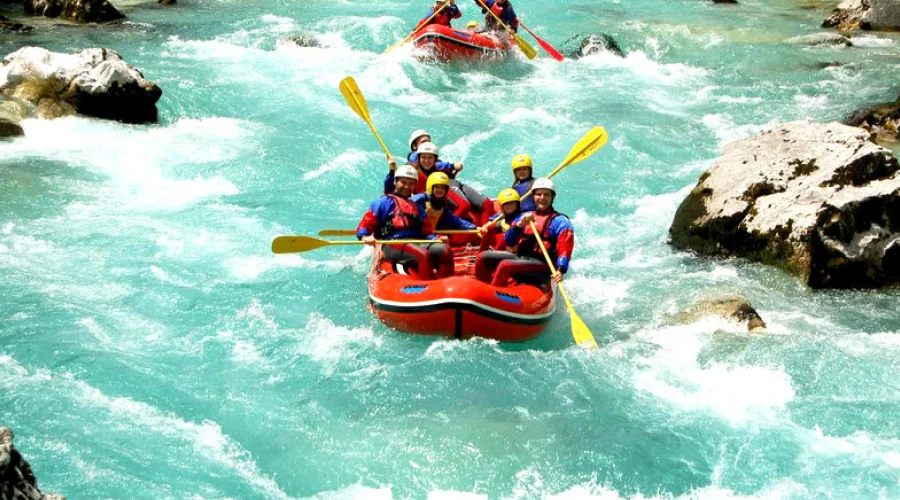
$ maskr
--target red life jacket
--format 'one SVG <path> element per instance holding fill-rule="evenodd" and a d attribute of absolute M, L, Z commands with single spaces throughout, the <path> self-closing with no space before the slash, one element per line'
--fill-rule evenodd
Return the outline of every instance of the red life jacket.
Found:
<path fill-rule="evenodd" d="M 525 257 L 531 257 L 544 261 L 544 256 L 537 242 L 537 238 L 534 233 L 530 224 L 523 228 L 523 234 L 518 245 L 518 255 Z M 544 245 L 550 255 L 551 259 L 556 259 L 555 245 L 551 244 L 549 232 L 552 221 L 558 216 L 563 215 L 555 211 L 549 214 L 541 215 L 535 214 L 535 219 L 534 224 L 538 231 L 539 236 Z"/>
<path fill-rule="evenodd" d="M 394 211 L 391 216 L 381 228 L 379 233 L 381 238 L 385 239 L 400 231 L 411 230 L 419 233 L 422 231 L 423 221 L 417 205 L 408 199 L 404 199 L 392 194 L 388 195 L 393 199 L 395 206 Z"/>
<path fill-rule="evenodd" d="M 431 24 L 436 24 L 450 27 L 452 18 L 449 12 L 448 13 L 449 9 L 444 9 L 434 17 Z M 434 11 L 434 6 L 431 10 Z"/>

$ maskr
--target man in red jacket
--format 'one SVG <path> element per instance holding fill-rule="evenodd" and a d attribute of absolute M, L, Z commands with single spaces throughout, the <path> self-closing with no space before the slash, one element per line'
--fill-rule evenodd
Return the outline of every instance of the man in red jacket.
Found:
<path fill-rule="evenodd" d="M 455 4 L 455 0 L 436 0 L 434 4 L 425 16 L 420 21 L 416 27 L 417 30 L 429 24 L 436 24 L 451 27 L 451 20 L 461 18 L 462 14 L 458 7 Z M 446 3 L 450 3 L 445 7 L 426 24 L 426 21 Z"/>

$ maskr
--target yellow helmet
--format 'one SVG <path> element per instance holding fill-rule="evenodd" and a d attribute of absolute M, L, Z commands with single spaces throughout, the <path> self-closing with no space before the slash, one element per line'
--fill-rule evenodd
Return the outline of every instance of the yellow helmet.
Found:
<path fill-rule="evenodd" d="M 519 193 L 514 189 L 510 188 L 506 188 L 499 193 L 497 198 L 498 202 L 501 207 L 507 203 L 512 202 L 520 202 L 521 199 Z"/>
<path fill-rule="evenodd" d="M 470 21 L 466 24 L 466 28 L 468 29 L 478 27 L 479 23 L 476 21 Z"/>
<path fill-rule="evenodd" d="M 432 191 L 434 186 L 441 185 L 446 186 L 449 191 L 450 181 L 448 175 L 442 172 L 433 172 L 428 178 L 426 184 L 426 194 L 433 195 Z"/>
<path fill-rule="evenodd" d="M 524 154 L 520 154 L 513 157 L 511 163 L 513 171 L 519 168 L 526 167 L 533 168 L 532 160 L 529 155 Z"/>

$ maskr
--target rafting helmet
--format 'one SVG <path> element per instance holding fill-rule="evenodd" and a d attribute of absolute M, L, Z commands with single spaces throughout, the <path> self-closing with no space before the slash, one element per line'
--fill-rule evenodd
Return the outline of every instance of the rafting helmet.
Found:
<path fill-rule="evenodd" d="M 413 144 L 420 138 L 424 136 L 431 136 L 426 130 L 421 129 L 413 131 L 411 135 L 409 141 L 411 151 L 413 149 Z"/>
<path fill-rule="evenodd" d="M 477 21 L 469 21 L 466 25 L 466 29 L 468 29 L 477 28 L 479 24 Z"/>
<path fill-rule="evenodd" d="M 441 185 L 446 186 L 449 191 L 450 184 L 450 180 L 447 174 L 440 172 L 433 172 L 428 178 L 426 184 L 426 193 L 429 195 L 433 195 L 433 187 Z"/>
<path fill-rule="evenodd" d="M 424 154 L 431 154 L 437 157 L 438 155 L 438 147 L 434 143 L 429 141 L 430 142 L 425 142 L 420 145 L 417 151 L 419 155 Z"/>
<path fill-rule="evenodd" d="M 413 166 L 409 165 L 403 165 L 396 170 L 394 177 L 396 179 L 401 178 L 405 178 L 412 179 L 416 181 L 419 179 L 418 172 Z"/>
<path fill-rule="evenodd" d="M 513 157 L 511 162 L 512 170 L 515 171 L 516 169 L 524 167 L 533 168 L 533 164 L 532 160 L 529 155 L 524 154 L 520 154 Z"/>
<path fill-rule="evenodd" d="M 535 179 L 531 189 L 533 193 L 539 189 L 547 189 L 551 191 L 554 199 L 557 194 L 553 183 L 549 178 L 542 178 Z"/>
<path fill-rule="evenodd" d="M 520 202 L 521 199 L 519 193 L 514 189 L 510 188 L 506 188 L 499 193 L 497 199 L 498 203 L 501 207 L 507 203 L 514 202 Z"/>

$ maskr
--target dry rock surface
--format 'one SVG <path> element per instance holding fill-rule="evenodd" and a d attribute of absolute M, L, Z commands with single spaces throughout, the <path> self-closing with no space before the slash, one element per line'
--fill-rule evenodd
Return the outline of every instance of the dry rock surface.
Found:
<path fill-rule="evenodd" d="M 837 123 L 791 122 L 728 145 L 678 208 L 670 230 L 670 241 L 674 246 L 707 255 L 742 257 L 777 266 L 799 277 L 813 288 L 874 288 L 898 283 L 900 279 L 900 166 L 890 151 L 875 144 L 866 130 Z"/>
<path fill-rule="evenodd" d="M 65 500 L 63 496 L 43 494 L 38 488 L 36 480 L 29 464 L 13 445 L 13 432 L 8 428 L 0 427 L 0 500 Z"/>
<path fill-rule="evenodd" d="M 35 115 L 46 118 L 54 118 L 75 114 L 117 120 L 128 123 L 157 122 L 157 111 L 156 104 L 162 93 L 156 84 L 144 78 L 142 73 L 124 61 L 119 54 L 109 49 L 97 48 L 86 49 L 76 54 L 63 54 L 36 47 L 24 47 L 6 56 L 0 69 L 0 93 L 12 99 L 28 103 Z"/>
<path fill-rule="evenodd" d="M 893 31 L 900 30 L 900 0 L 843 0 L 823 23 L 823 27 L 832 27 L 843 31 L 856 29 Z"/>

